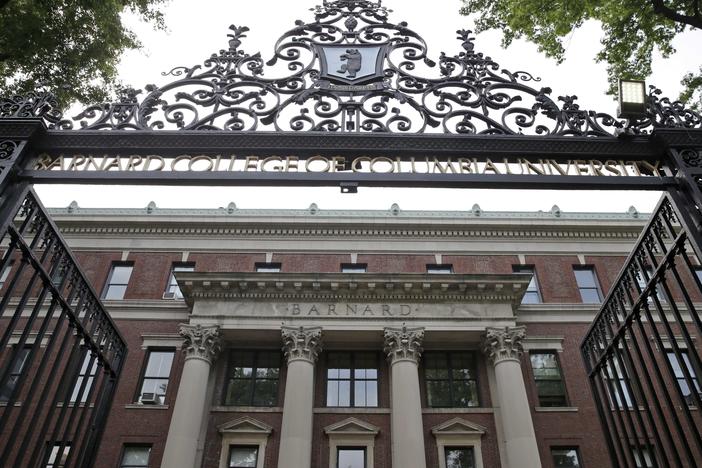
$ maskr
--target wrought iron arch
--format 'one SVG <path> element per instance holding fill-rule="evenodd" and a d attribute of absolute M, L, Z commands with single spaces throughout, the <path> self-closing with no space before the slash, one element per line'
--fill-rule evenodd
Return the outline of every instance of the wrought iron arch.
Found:
<path fill-rule="evenodd" d="M 307 23 L 300 20 L 276 42 L 272 58 L 266 62 L 260 53 L 250 54 L 240 48 L 249 28 L 230 26 L 228 47 L 212 55 L 200 65 L 174 68 L 163 75 L 174 79 L 164 85 L 148 84 L 143 90 L 123 89 L 115 102 L 89 106 L 73 118 L 65 118 L 50 93 L 39 91 L 29 96 L 18 96 L 0 101 L 0 117 L 42 117 L 51 129 L 120 130 L 204 130 L 301 132 L 305 131 L 480 134 L 486 135 L 613 136 L 626 127 L 636 134 L 647 134 L 656 127 L 702 128 L 702 116 L 682 104 L 661 96 L 661 90 L 651 87 L 646 118 L 629 122 L 602 113 L 581 109 L 574 95 L 561 96 L 554 100 L 549 87 L 538 87 L 539 79 L 524 71 L 509 72 L 487 56 L 475 50 L 474 39 L 470 30 L 456 31 L 463 50 L 454 55 L 440 54 L 437 61 L 431 60 L 425 40 L 404 22 L 392 23 L 389 19 L 390 10 L 383 6 L 381 0 L 330 0 L 312 9 L 314 21 Z M 359 76 L 352 64 L 353 57 L 377 64 Z M 338 69 L 330 66 L 328 55 L 334 55 Z M 286 72 L 275 78 L 274 71 L 281 68 Z M 435 77 L 426 77 L 433 70 Z"/>

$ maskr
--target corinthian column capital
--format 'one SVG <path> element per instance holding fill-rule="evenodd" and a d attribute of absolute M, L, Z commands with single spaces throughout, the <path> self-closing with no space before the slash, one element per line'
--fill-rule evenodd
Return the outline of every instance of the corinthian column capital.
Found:
<path fill-rule="evenodd" d="M 393 363 L 400 360 L 410 360 L 418 363 L 423 350 L 422 344 L 424 333 L 424 328 L 408 328 L 404 325 L 400 328 L 384 328 L 384 350 L 387 354 L 389 360 Z"/>
<path fill-rule="evenodd" d="M 283 327 L 281 328 L 283 344 L 283 350 L 288 362 L 295 360 L 305 360 L 314 363 L 322 349 L 322 343 L 321 339 L 322 327 Z"/>
<path fill-rule="evenodd" d="M 219 331 L 219 326 L 215 325 L 207 326 L 198 325 L 180 324 L 180 334 L 184 339 L 184 343 L 183 350 L 185 354 L 185 359 L 201 359 L 206 361 L 211 365 L 221 349 L 221 341 Z"/>
<path fill-rule="evenodd" d="M 518 327 L 510 327 L 498 328 L 488 327 L 483 341 L 482 348 L 489 361 L 494 365 L 504 360 L 518 360 L 523 352 L 523 346 L 522 341 L 525 336 L 526 329 L 523 325 Z"/>

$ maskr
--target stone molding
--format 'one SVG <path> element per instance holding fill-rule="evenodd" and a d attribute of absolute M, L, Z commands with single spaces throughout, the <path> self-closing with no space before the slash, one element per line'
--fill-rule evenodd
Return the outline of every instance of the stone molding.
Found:
<path fill-rule="evenodd" d="M 221 328 L 217 325 L 204 326 L 199 324 L 195 325 L 185 324 L 180 324 L 180 335 L 184 338 L 183 349 L 186 360 L 191 359 L 200 359 L 212 364 L 221 349 L 221 342 L 219 330 Z"/>
<path fill-rule="evenodd" d="M 400 328 L 384 328 L 384 350 L 392 364 L 399 361 L 406 360 L 412 361 L 418 364 L 423 350 L 422 343 L 424 336 L 424 328 L 409 328 L 404 325 Z"/>
<path fill-rule="evenodd" d="M 281 329 L 283 344 L 283 350 L 288 363 L 295 360 L 304 360 L 314 364 L 318 356 L 322 349 L 322 342 L 321 338 L 322 332 L 322 327 L 291 327 L 283 326 Z"/>
<path fill-rule="evenodd" d="M 370 302 L 377 301 L 400 302 L 482 302 L 519 304 L 530 279 L 529 275 L 519 274 L 460 274 L 442 275 L 403 273 L 393 275 L 370 273 L 352 275 L 339 273 L 324 273 L 311 275 L 306 273 L 226 273 L 182 272 L 177 275 L 178 283 L 187 303 L 192 305 L 193 299 L 240 299 L 295 302 L 303 303 L 321 301 L 346 302 Z"/>
<path fill-rule="evenodd" d="M 523 344 L 522 342 L 526 335 L 526 327 L 521 326 L 511 327 L 498 328 L 488 327 L 483 341 L 482 348 L 488 359 L 494 366 L 505 360 L 516 360 L 518 361 L 523 352 Z"/>
<path fill-rule="evenodd" d="M 498 238 L 519 239 L 538 239 L 559 241 L 577 239 L 637 239 L 642 224 L 637 224 L 631 229 L 617 229 L 603 230 L 602 228 L 589 230 L 582 227 L 575 229 L 549 229 L 549 225 L 541 229 L 528 228 L 518 229 L 496 227 L 492 229 L 454 229 L 448 228 L 434 229 L 430 228 L 422 229 L 407 228 L 400 226 L 396 229 L 386 229 L 355 227 L 349 228 L 325 228 L 317 226 L 310 228 L 250 227 L 246 228 L 213 226 L 214 227 L 188 227 L 154 226 L 152 222 L 147 226 L 90 226 L 91 222 L 87 220 L 84 225 L 60 226 L 64 235 L 78 234 L 82 235 L 91 234 L 103 236 L 108 235 L 122 236 L 131 235 L 177 236 L 234 237 L 269 237 L 277 239 L 281 236 L 304 238 L 337 238 L 341 236 L 358 238 L 377 237 L 411 238 L 416 237 L 426 237 L 486 239 Z"/>

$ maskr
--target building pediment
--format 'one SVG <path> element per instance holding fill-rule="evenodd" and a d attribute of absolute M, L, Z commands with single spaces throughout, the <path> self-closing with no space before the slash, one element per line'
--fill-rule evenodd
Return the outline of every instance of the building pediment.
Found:
<path fill-rule="evenodd" d="M 375 435 L 379 433 L 380 428 L 362 420 L 352 417 L 339 422 L 335 423 L 324 428 L 325 433 L 329 435 Z"/>
<path fill-rule="evenodd" d="M 496 303 L 519 304 L 531 277 L 523 274 L 471 274 L 467 275 L 407 274 L 352 274 L 334 273 L 312 274 L 280 273 L 214 273 L 180 272 L 176 276 L 187 303 L 191 306 L 197 300 L 221 300 L 234 299 L 250 301 L 283 302 L 304 302 L 327 301 L 368 303 L 377 302 L 413 303 L 420 302 Z"/>
<path fill-rule="evenodd" d="M 218 426 L 218 431 L 223 434 L 237 434 L 260 435 L 268 435 L 273 431 L 273 427 L 265 423 L 250 417 L 242 417 Z"/>
<path fill-rule="evenodd" d="M 435 436 L 442 435 L 483 435 L 488 431 L 485 427 L 461 418 L 454 418 L 438 425 L 432 428 L 431 431 Z"/>

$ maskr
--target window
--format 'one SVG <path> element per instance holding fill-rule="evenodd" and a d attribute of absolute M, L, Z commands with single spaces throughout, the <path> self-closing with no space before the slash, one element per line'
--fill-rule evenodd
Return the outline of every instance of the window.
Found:
<path fill-rule="evenodd" d="M 60 442 L 56 442 L 51 448 L 48 454 L 47 464 L 46 462 L 45 468 L 65 468 L 69 452 L 71 447 L 70 442 L 63 444 Z"/>
<path fill-rule="evenodd" d="M 1 290 L 9 276 L 9 274 L 12 268 L 13 262 L 14 261 L 9 261 L 11 262 L 7 265 L 5 267 L 0 274 L 0 288 Z"/>
<path fill-rule="evenodd" d="M 98 363 L 97 357 L 93 358 L 91 352 L 87 351 L 84 351 L 84 355 L 80 369 L 79 374 L 74 386 L 69 401 L 74 404 L 78 399 L 80 393 L 80 403 L 85 403 L 87 400 L 95 377 L 97 373 Z M 88 378 L 85 385 L 82 389 L 84 379 Z M 92 365 L 88 373 L 88 367 L 91 363 L 92 360 Z"/>
<path fill-rule="evenodd" d="M 165 300 L 170 298 L 177 299 L 182 299 L 183 296 L 178 286 L 175 276 L 175 272 L 192 272 L 195 268 L 194 264 L 173 264 L 166 289 L 163 296 Z"/>
<path fill-rule="evenodd" d="M 151 449 L 151 446 L 145 445 L 125 445 L 121 461 L 120 468 L 148 468 Z"/>
<path fill-rule="evenodd" d="M 471 447 L 445 447 L 444 454 L 445 452 L 445 460 L 446 468 L 476 468 L 474 453 L 474 449 Z"/>
<path fill-rule="evenodd" d="M 20 350 L 15 359 L 10 370 L 9 376 L 4 384 L 0 389 L 0 402 L 5 402 L 10 400 L 15 390 L 18 381 L 24 367 L 31 348 L 32 347 L 25 347 Z"/>
<path fill-rule="evenodd" d="M 642 293 L 647 284 L 653 276 L 653 270 L 650 266 L 645 268 L 645 274 L 640 271 L 637 273 L 636 278 L 640 291 Z M 664 296 L 662 295 L 658 285 L 656 285 L 656 296 L 659 300 L 661 302 L 665 301 Z M 648 303 L 652 303 L 654 301 L 650 295 L 648 298 Z"/>
<path fill-rule="evenodd" d="M 581 297 L 583 303 L 602 303 L 602 295 L 600 290 L 595 272 L 593 267 L 585 266 L 587 267 L 574 267 L 574 273 Z"/>
<path fill-rule="evenodd" d="M 537 393 L 539 401 L 539 406 L 546 407 L 561 407 L 567 405 L 566 393 L 556 352 L 530 352 L 530 356 L 531 364 L 536 384 Z"/>
<path fill-rule="evenodd" d="M 616 408 L 633 408 L 633 402 L 630 382 L 626 369 L 622 369 L 618 359 L 612 358 L 607 361 L 605 377 L 605 383 L 607 391 L 609 395 L 610 403 L 614 408 L 616 403 Z M 616 397 L 612 400 L 612 394 Z"/>
<path fill-rule="evenodd" d="M 119 264 L 115 263 L 112 267 L 108 280 L 105 286 L 102 298 L 108 300 L 119 300 L 124 298 L 128 283 L 132 272 L 133 266 L 132 264 Z"/>
<path fill-rule="evenodd" d="M 452 264 L 427 264 L 426 269 L 427 273 L 432 274 L 449 274 L 453 273 L 453 268 Z"/>
<path fill-rule="evenodd" d="M 280 353 L 276 351 L 233 351 L 230 355 L 229 371 L 228 371 L 224 404 L 230 406 L 260 406 L 267 407 L 276 406 L 278 402 L 278 385 L 280 370 Z"/>
<path fill-rule="evenodd" d="M 282 263 L 264 263 L 256 262 L 255 265 L 255 271 L 263 273 L 276 273 L 281 271 Z"/>
<path fill-rule="evenodd" d="M 375 352 L 328 352 L 327 357 L 327 406 L 334 407 L 378 407 L 378 358 Z"/>
<path fill-rule="evenodd" d="M 534 304 L 541 303 L 542 301 L 539 289 L 536 275 L 535 270 L 533 266 L 514 266 L 513 270 L 515 273 L 532 274 L 532 278 L 522 299 L 522 304 Z"/>
<path fill-rule="evenodd" d="M 673 369 L 677 383 L 688 405 L 694 405 L 694 400 L 684 373 L 679 361 L 676 355 L 671 349 L 666 352 L 669 361 Z M 697 375 L 690 361 L 688 350 L 681 350 L 681 354 L 687 370 L 695 387 L 696 392 L 702 397 L 702 391 L 701 393 Z"/>
<path fill-rule="evenodd" d="M 424 357 L 424 371 L 426 384 L 428 407 L 474 407 L 479 405 L 476 365 L 475 354 L 470 352 L 427 352 Z"/>
<path fill-rule="evenodd" d="M 655 453 L 652 446 L 649 444 L 645 444 L 641 446 L 632 445 L 631 448 L 636 467 L 637 468 L 653 468 L 654 466 L 653 458 L 655 457 Z"/>
<path fill-rule="evenodd" d="M 363 263 L 346 263 L 341 265 L 341 273 L 367 273 L 367 264 Z"/>
<path fill-rule="evenodd" d="M 172 350 L 149 350 L 147 357 L 146 364 L 138 397 L 138 402 L 146 404 L 164 404 L 172 364 L 175 352 Z"/>
<path fill-rule="evenodd" d="M 337 450 L 337 468 L 366 468 L 366 451 L 365 447 L 339 447 Z"/>
<path fill-rule="evenodd" d="M 257 467 L 258 459 L 258 446 L 239 446 L 234 445 L 230 446 L 229 461 L 228 468 L 253 468 Z"/>
<path fill-rule="evenodd" d="M 695 267 L 694 270 L 696 276 L 698 281 L 702 283 L 702 267 Z"/>
<path fill-rule="evenodd" d="M 552 447 L 551 452 L 553 463 L 555 468 L 580 468 L 582 465 L 580 459 L 579 452 L 576 447 Z"/>

